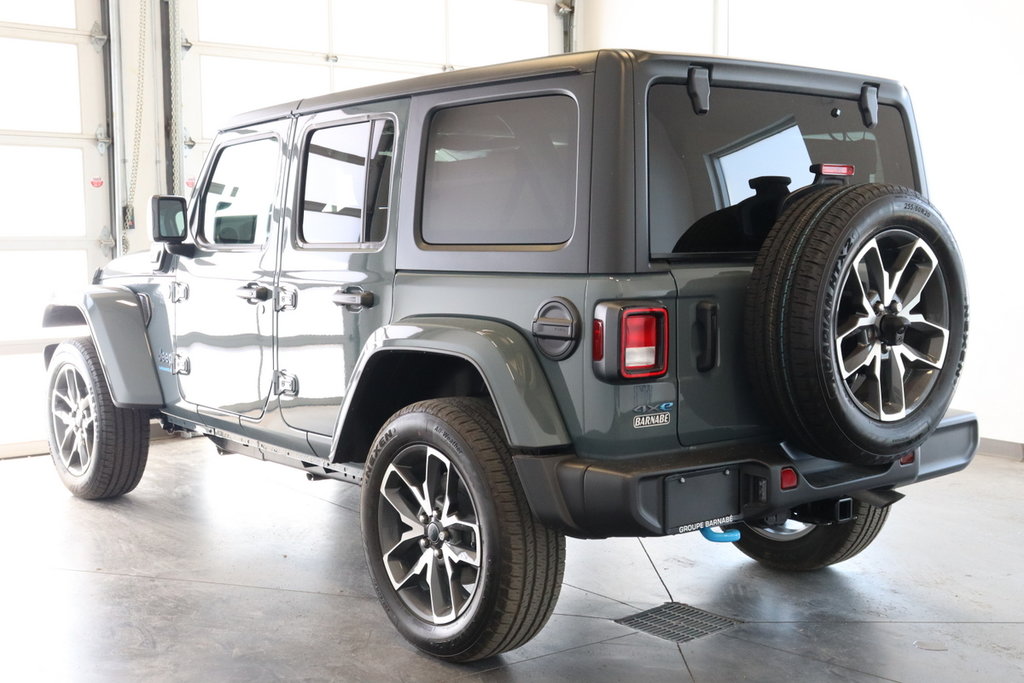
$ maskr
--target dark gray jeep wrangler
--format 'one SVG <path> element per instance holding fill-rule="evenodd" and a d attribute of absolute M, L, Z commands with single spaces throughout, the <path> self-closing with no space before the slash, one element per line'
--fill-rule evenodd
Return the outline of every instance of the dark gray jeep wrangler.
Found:
<path fill-rule="evenodd" d="M 362 484 L 362 536 L 370 575 L 389 619 L 412 644 L 438 657 L 467 662 L 521 646 L 543 628 L 559 595 L 566 534 L 586 538 L 701 532 L 777 569 L 812 570 L 851 558 L 876 538 L 902 486 L 964 469 L 973 457 L 978 435 L 974 415 L 946 413 L 963 363 L 967 326 L 966 286 L 954 238 L 929 200 L 910 101 L 903 87 L 888 80 L 777 65 L 626 51 L 600 51 L 448 73 L 285 104 L 238 117 L 218 135 L 192 199 L 154 197 L 152 253 L 120 258 L 101 270 L 83 296 L 48 308 L 46 325 L 87 324 L 92 335 L 48 348 L 51 453 L 63 482 L 76 496 L 107 499 L 133 490 L 145 467 L 151 418 L 169 430 L 206 435 L 222 450 L 299 467 L 310 475 Z"/>

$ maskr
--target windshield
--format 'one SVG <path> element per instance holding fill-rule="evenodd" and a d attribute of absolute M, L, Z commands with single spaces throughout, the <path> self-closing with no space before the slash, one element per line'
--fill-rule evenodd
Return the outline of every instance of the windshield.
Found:
<path fill-rule="evenodd" d="M 821 96 L 731 88 L 713 88 L 709 113 L 696 116 L 685 84 L 665 83 L 653 85 L 648 95 L 649 199 L 651 257 L 693 254 L 758 251 L 787 193 L 814 181 L 808 167 L 817 163 L 852 164 L 857 170 L 851 182 L 883 182 L 915 187 L 915 182 L 906 133 L 900 113 L 893 107 L 879 106 L 879 124 L 870 130 L 864 126 L 856 101 Z"/>

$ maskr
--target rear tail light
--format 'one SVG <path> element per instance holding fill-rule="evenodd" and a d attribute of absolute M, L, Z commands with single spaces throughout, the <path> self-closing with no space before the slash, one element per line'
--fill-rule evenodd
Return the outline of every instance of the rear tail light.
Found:
<path fill-rule="evenodd" d="M 593 361 L 598 362 L 603 361 L 604 357 L 604 322 L 594 318 L 592 330 L 592 357 Z"/>
<path fill-rule="evenodd" d="M 596 304 L 591 328 L 592 362 L 595 376 L 603 381 L 611 383 L 625 383 L 654 380 L 667 374 L 669 367 L 669 310 L 657 300 L 626 300 L 622 301 L 603 301 Z"/>
<path fill-rule="evenodd" d="M 620 325 L 620 374 L 625 378 L 655 377 L 663 375 L 667 372 L 668 342 L 668 314 L 666 308 L 628 308 L 623 311 Z"/>

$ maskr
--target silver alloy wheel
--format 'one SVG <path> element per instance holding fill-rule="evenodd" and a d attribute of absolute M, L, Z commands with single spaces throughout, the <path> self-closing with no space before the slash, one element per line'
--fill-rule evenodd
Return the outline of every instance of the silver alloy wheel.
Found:
<path fill-rule="evenodd" d="M 747 524 L 749 530 L 763 537 L 773 541 L 791 541 L 805 536 L 815 529 L 816 525 L 803 523 L 790 518 L 781 524 L 767 527 L 759 527 Z"/>
<path fill-rule="evenodd" d="M 445 455 L 430 446 L 413 445 L 400 452 L 386 470 L 380 486 L 378 521 L 383 563 L 393 587 L 406 606 L 419 617 L 433 624 L 447 624 L 458 618 L 468 607 L 476 591 L 480 577 L 482 550 L 482 541 L 473 498 L 461 475 Z"/>
<path fill-rule="evenodd" d="M 877 420 L 891 422 L 905 418 L 921 404 L 934 386 L 945 361 L 949 338 L 949 300 L 941 267 L 933 250 L 924 240 L 905 230 L 889 229 L 878 234 L 858 252 L 840 290 L 841 296 L 833 321 L 835 351 L 839 362 L 838 371 L 849 394 L 864 413 Z"/>
<path fill-rule="evenodd" d="M 60 368 L 53 386 L 51 398 L 51 412 L 57 455 L 65 468 L 72 476 L 81 476 L 89 469 L 96 442 L 93 398 L 88 383 L 75 366 L 66 364 Z"/>

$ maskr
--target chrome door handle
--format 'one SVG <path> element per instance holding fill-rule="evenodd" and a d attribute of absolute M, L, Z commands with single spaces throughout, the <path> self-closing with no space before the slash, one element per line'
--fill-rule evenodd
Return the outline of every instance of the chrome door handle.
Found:
<path fill-rule="evenodd" d="M 332 301 L 335 305 L 347 307 L 350 310 L 359 310 L 372 307 L 376 303 L 374 293 L 351 287 L 345 290 L 338 290 L 332 296 Z"/>
<path fill-rule="evenodd" d="M 235 295 L 251 304 L 257 304 L 269 300 L 272 294 L 272 290 L 265 286 L 253 282 L 235 290 Z"/>

